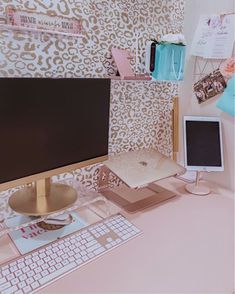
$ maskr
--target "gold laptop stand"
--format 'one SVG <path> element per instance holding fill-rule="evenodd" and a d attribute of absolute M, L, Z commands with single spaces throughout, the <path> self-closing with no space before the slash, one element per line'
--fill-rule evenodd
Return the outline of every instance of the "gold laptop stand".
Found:
<path fill-rule="evenodd" d="M 176 163 L 171 159 L 154 150 L 141 150 L 137 151 L 132 151 L 119 155 L 113 156 L 100 167 L 98 186 L 100 193 L 110 200 L 118 205 L 125 210 L 131 213 L 144 209 L 170 199 L 176 196 L 175 193 L 155 184 L 155 181 L 160 179 L 178 174 L 184 173 L 185 169 Z M 111 174 L 115 175 L 121 183 L 121 185 L 113 187 L 110 185 Z M 141 167 L 144 161 L 145 165 L 150 167 L 145 171 Z M 137 182 L 141 183 L 141 187 L 137 187 Z"/>
<path fill-rule="evenodd" d="M 124 184 L 113 188 L 109 187 L 109 176 L 112 171 L 104 165 L 100 168 L 99 185 L 99 192 L 109 200 L 113 202 L 125 210 L 130 213 L 134 213 L 138 211 L 142 210 L 168 200 L 176 196 L 175 193 L 157 185 L 155 183 L 151 183 L 146 186 L 142 188 L 135 189 L 131 188 Z M 131 197 L 137 201 L 133 202 L 131 201 Z"/>

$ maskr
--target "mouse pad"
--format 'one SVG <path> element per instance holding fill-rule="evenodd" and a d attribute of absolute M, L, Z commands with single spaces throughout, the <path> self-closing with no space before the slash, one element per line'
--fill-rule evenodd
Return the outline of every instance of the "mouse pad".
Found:
<path fill-rule="evenodd" d="M 40 247 L 48 244 L 54 241 L 59 238 L 67 235 L 79 230 L 89 224 L 79 216 L 78 212 L 72 212 L 71 215 L 73 219 L 70 224 L 60 229 L 54 230 L 47 230 L 40 227 L 36 224 L 30 225 L 26 227 L 9 233 L 9 235 L 15 245 L 21 254 L 25 254 L 36 249 Z M 5 221 L 6 225 L 9 227 L 14 227 L 32 220 L 32 218 L 25 216 L 17 216 L 12 218 Z"/>

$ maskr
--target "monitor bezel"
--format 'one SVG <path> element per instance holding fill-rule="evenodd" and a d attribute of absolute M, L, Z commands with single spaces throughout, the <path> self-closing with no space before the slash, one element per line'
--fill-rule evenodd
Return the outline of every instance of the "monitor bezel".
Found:
<path fill-rule="evenodd" d="M 224 162 L 223 153 L 222 134 L 221 121 L 220 117 L 208 116 L 184 116 L 183 119 L 183 131 L 184 151 L 184 165 L 187 170 L 198 171 L 204 171 L 208 172 L 213 171 L 224 171 Z M 187 157 L 187 153 L 186 134 L 186 122 L 189 121 L 203 121 L 218 122 L 219 124 L 220 147 L 221 165 L 222 166 L 196 166 L 188 165 Z"/>
<path fill-rule="evenodd" d="M 42 179 L 50 178 L 54 176 L 68 172 L 71 172 L 77 169 L 78 169 L 91 165 L 101 163 L 106 160 L 108 159 L 108 155 L 109 154 L 90 159 L 86 160 L 76 163 L 68 165 L 53 169 L 42 172 L 28 176 L 24 177 L 14 180 L 6 182 L 0 184 L 0 191 L 5 191 L 9 189 L 14 188 L 18 186 L 21 186 L 35 182 Z"/>

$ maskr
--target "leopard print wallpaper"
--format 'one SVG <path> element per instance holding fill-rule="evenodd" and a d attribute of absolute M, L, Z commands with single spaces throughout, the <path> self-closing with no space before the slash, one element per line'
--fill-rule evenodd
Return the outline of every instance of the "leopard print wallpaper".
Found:
<path fill-rule="evenodd" d="M 164 34 L 171 32 L 182 32 L 184 9 L 184 0 L 150 0 L 146 1 L 140 0 L 65 0 L 0 0 L 0 23 L 6 23 L 6 10 L 10 7 L 23 10 L 77 18 L 82 20 L 82 33 L 77 37 L 67 37 L 46 33 L 38 33 L 14 31 L 0 28 L 0 76 L 9 77 L 85 77 L 108 77 L 114 75 L 117 69 L 111 54 L 111 47 L 115 46 L 124 49 L 130 49 L 138 59 L 132 62 L 133 70 L 139 73 L 144 73 L 144 57 L 146 41 L 153 38 L 157 39 Z M 132 81 L 124 81 L 112 80 L 111 91 L 110 127 L 109 150 L 110 154 L 147 147 L 154 147 L 166 155 L 172 156 L 171 122 L 172 98 L 178 94 L 178 84 L 166 82 Z M 98 166 L 94 165 L 70 173 L 57 176 L 57 180 L 72 175 L 88 187 L 95 188 L 98 175 Z M 6 204 L 9 193 L 3 192 L 0 196 L 0 214 L 4 212 L 11 213 Z M 135 52 L 138 43 L 138 53 Z"/>

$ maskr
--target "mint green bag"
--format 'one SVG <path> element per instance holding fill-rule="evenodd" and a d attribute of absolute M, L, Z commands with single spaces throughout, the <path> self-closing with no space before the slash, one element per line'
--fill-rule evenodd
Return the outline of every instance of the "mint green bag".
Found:
<path fill-rule="evenodd" d="M 227 113 L 233 116 L 235 116 L 235 75 L 233 75 L 233 76 L 229 81 L 226 88 L 223 93 L 216 105 L 218 108 Z"/>
<path fill-rule="evenodd" d="M 185 52 L 186 46 L 179 44 L 163 43 L 161 43 L 156 46 L 155 63 L 155 67 L 153 72 L 152 73 L 153 78 L 157 80 L 167 80 L 178 81 L 183 79 L 184 66 L 185 58 Z"/>

